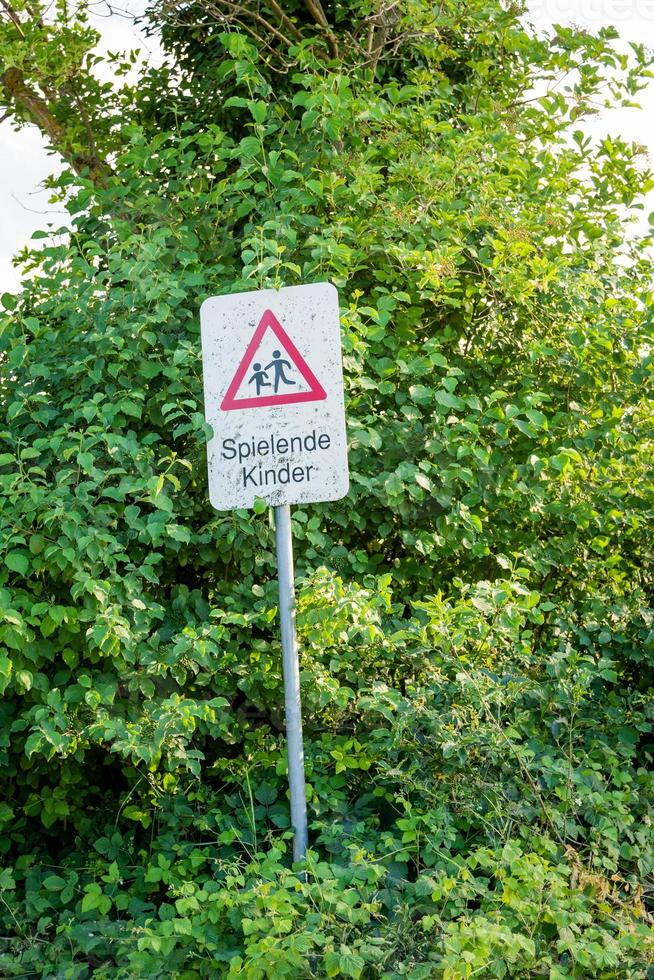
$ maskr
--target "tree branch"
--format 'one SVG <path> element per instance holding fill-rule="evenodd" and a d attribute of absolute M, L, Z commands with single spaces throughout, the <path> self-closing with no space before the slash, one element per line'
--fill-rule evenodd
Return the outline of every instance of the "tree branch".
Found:
<path fill-rule="evenodd" d="M 397 8 L 399 0 L 394 0 L 387 6 L 382 8 L 375 14 L 368 18 L 369 24 L 367 46 L 368 63 L 374 72 L 388 38 L 391 29 L 399 18 Z"/>
<path fill-rule="evenodd" d="M 20 70 L 14 67 L 10 67 L 0 74 L 0 83 L 11 100 L 28 115 L 55 147 L 61 146 L 64 140 L 64 133 L 63 128 L 53 115 L 46 103 L 36 92 L 27 85 Z"/>
<path fill-rule="evenodd" d="M 16 28 L 19 34 L 24 41 L 25 35 L 22 25 L 18 16 L 10 5 L 4 0 L 0 0 L 0 4 L 7 14 L 9 18 Z"/>
<path fill-rule="evenodd" d="M 302 40 L 303 36 L 299 30 L 275 0 L 264 0 L 270 8 L 276 15 L 289 34 L 297 40 Z"/>
<path fill-rule="evenodd" d="M 305 6 L 318 26 L 322 28 L 326 34 L 330 53 L 335 58 L 339 58 L 339 50 L 337 40 L 331 29 L 320 0 L 304 0 Z"/>
<path fill-rule="evenodd" d="M 204 8 L 213 16 L 217 19 L 226 15 L 221 15 L 218 9 L 218 4 L 228 10 L 233 18 L 238 21 L 241 18 L 248 18 L 261 25 L 264 30 L 276 37 L 287 47 L 292 46 L 292 41 L 257 12 L 231 0 L 214 0 L 214 3 L 209 2 L 204 4 Z"/>
<path fill-rule="evenodd" d="M 76 173 L 87 176 L 98 186 L 103 186 L 111 172 L 110 168 L 104 161 L 100 160 L 90 147 L 88 153 L 73 150 L 64 127 L 56 118 L 45 100 L 31 87 L 27 84 L 21 71 L 13 66 L 0 73 L 0 85 L 5 91 L 8 101 L 12 101 L 27 116 L 28 120 L 36 124 L 53 148 L 69 161 Z"/>

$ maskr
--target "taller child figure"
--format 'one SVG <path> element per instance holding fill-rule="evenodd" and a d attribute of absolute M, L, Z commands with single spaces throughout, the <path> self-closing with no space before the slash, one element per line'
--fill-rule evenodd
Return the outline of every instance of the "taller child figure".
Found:
<path fill-rule="evenodd" d="M 266 366 L 265 371 L 272 369 L 274 373 L 274 393 L 277 394 L 280 381 L 287 385 L 295 385 L 296 382 L 286 377 L 284 368 L 292 369 L 293 365 L 289 361 L 281 359 L 281 354 L 278 349 L 273 352 L 273 360 Z"/>

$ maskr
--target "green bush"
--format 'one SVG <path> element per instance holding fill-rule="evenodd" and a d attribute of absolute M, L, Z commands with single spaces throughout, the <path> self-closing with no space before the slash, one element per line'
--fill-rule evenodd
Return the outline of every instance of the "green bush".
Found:
<path fill-rule="evenodd" d="M 19 294 L 2 296 L 0 627 L 0 829 L 0 975 L 62 978 L 157 977 L 646 977 L 652 958 L 652 568 L 651 238 L 625 237 L 627 218 L 653 183 L 637 148 L 614 138 L 592 147 L 577 122 L 608 84 L 613 102 L 632 101 L 649 73 L 648 55 L 636 44 L 628 61 L 616 52 L 609 30 L 595 37 L 561 28 L 549 42 L 533 37 L 513 10 L 491 0 L 435 7 L 421 2 L 403 4 L 383 32 L 365 4 L 329 9 L 329 30 L 291 3 L 283 5 L 299 37 L 262 46 L 240 15 L 221 27 L 202 4 L 175 21 L 155 10 L 173 63 L 112 94 L 85 83 L 90 36 L 62 10 L 45 40 L 32 12 L 20 12 L 32 34 L 0 21 L 0 62 L 31 74 L 46 93 L 73 76 L 98 119 L 97 162 L 80 155 L 80 120 L 61 97 L 51 107 L 69 142 L 57 147 L 71 164 L 52 187 L 73 226 L 23 255 L 28 275 Z M 207 499 L 198 310 L 207 294 L 326 280 L 340 291 L 352 485 L 345 501 L 294 511 L 311 843 L 304 884 L 291 861 L 273 538 L 265 513 L 213 513 Z M 28 44 L 40 45 L 40 61 L 23 57 Z"/>
<path fill-rule="evenodd" d="M 3 907 L 19 932 L 14 951 L 0 959 L 8 977 L 42 969 L 44 976 L 213 976 L 359 976 L 464 978 L 470 976 L 641 977 L 654 952 L 643 884 L 654 865 L 653 838 L 649 819 L 654 777 L 641 766 L 640 733 L 651 730 L 651 707 L 641 695 L 608 694 L 592 659 L 564 648 L 545 665 L 526 653 L 521 674 L 511 659 L 506 624 L 512 620 L 514 643 L 540 615 L 540 598 L 516 579 L 494 584 L 497 621 L 486 635 L 493 641 L 495 674 L 484 665 L 474 627 L 487 627 L 487 582 L 456 607 L 435 599 L 423 604 L 416 618 L 393 634 L 379 628 L 389 611 L 385 581 L 368 590 L 346 585 L 324 572 L 307 585 L 300 599 L 306 690 L 314 692 L 307 711 L 315 726 L 306 742 L 312 841 L 306 885 L 291 871 L 283 740 L 270 725 L 250 729 L 241 755 L 204 764 L 202 780 L 173 786 L 150 779 L 150 791 L 124 795 L 118 810 L 100 809 L 78 833 L 61 865 L 44 864 L 38 853 L 24 853 L 0 880 Z M 407 694 L 378 680 L 388 659 L 409 682 Z M 326 620 L 328 598 L 339 615 Z M 344 645 L 351 655 L 339 663 Z"/>

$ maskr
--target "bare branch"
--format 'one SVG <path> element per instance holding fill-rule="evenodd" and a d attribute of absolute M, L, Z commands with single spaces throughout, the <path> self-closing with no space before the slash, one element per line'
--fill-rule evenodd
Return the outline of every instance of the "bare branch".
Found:
<path fill-rule="evenodd" d="M 87 154 L 73 148 L 65 128 L 57 119 L 46 102 L 26 81 L 21 71 L 13 66 L 0 73 L 0 85 L 9 99 L 27 116 L 28 120 L 36 124 L 53 148 L 69 161 L 76 172 L 81 175 L 87 172 L 90 179 L 99 186 L 103 186 L 111 171 L 107 163 L 99 159 L 94 151 L 94 143 Z"/>
<path fill-rule="evenodd" d="M 61 145 L 64 138 L 63 129 L 50 110 L 45 101 L 31 88 L 27 85 L 21 72 L 17 68 L 11 67 L 0 74 L 0 83 L 9 97 L 19 108 L 23 109 L 47 137 L 53 146 Z"/>
<path fill-rule="evenodd" d="M 304 0 L 305 6 L 313 18 L 317 25 L 323 29 L 327 37 L 330 54 L 335 58 L 339 58 L 339 50 L 337 41 L 331 29 L 320 0 Z"/>
<path fill-rule="evenodd" d="M 287 47 L 291 47 L 293 43 L 288 37 L 256 11 L 230 0 L 214 0 L 214 2 L 203 2 L 203 8 L 217 20 L 228 20 L 227 14 L 220 12 L 220 7 L 227 11 L 233 20 L 237 20 L 243 26 L 243 19 L 250 19 L 259 24 L 265 31 L 274 36 Z M 178 5 L 173 2 L 165 4 L 166 12 Z M 294 25 L 289 21 L 294 30 Z"/>
<path fill-rule="evenodd" d="M 26 2 L 25 6 L 27 10 L 30 14 L 35 22 L 42 28 L 46 27 L 39 11 L 30 2 Z"/>
<path fill-rule="evenodd" d="M 275 0 L 266 0 L 267 5 L 272 9 L 286 29 L 289 34 L 298 40 L 302 40 L 303 36 L 299 30 L 285 13 L 280 6 Z"/>
<path fill-rule="evenodd" d="M 25 40 L 25 34 L 21 22 L 16 13 L 6 0 L 0 0 L 0 4 L 7 14 L 9 18 L 16 28 L 22 39 Z"/>

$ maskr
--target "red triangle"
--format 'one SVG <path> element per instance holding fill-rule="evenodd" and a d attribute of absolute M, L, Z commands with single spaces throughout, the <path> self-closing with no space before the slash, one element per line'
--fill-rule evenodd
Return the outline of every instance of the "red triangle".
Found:
<path fill-rule="evenodd" d="M 220 408 L 225 411 L 236 409 L 254 408 L 327 399 L 326 392 L 271 310 L 266 310 L 261 319 L 221 403 Z M 293 361 L 294 365 L 309 386 L 309 391 L 294 393 L 275 394 L 262 397 L 249 397 L 237 399 L 235 397 L 264 334 L 269 327 Z"/>

